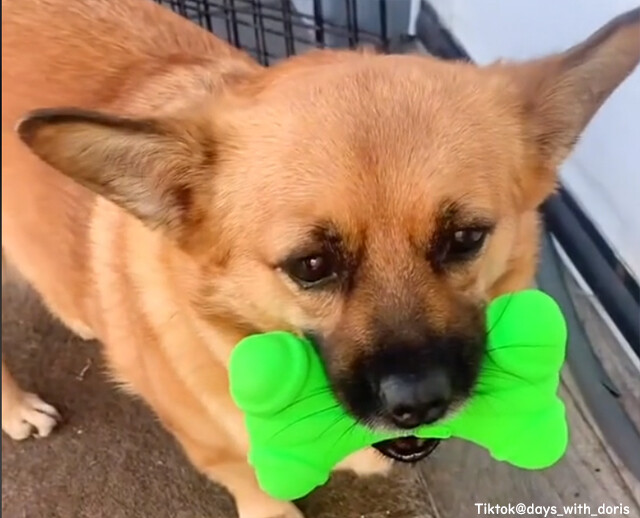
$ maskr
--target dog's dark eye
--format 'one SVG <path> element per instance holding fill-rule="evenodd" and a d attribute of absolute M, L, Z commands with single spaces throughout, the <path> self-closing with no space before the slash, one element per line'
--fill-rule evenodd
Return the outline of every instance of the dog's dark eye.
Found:
<path fill-rule="evenodd" d="M 300 285 L 305 288 L 313 287 L 332 279 L 336 276 L 336 263 L 334 258 L 329 254 L 316 254 L 300 258 L 292 259 L 286 262 L 283 269 L 292 279 Z"/>
<path fill-rule="evenodd" d="M 467 259 L 476 254 L 482 247 L 488 234 L 488 229 L 482 228 L 464 228 L 453 231 L 448 237 L 446 245 L 446 252 L 443 257 L 447 261 L 455 261 Z"/>

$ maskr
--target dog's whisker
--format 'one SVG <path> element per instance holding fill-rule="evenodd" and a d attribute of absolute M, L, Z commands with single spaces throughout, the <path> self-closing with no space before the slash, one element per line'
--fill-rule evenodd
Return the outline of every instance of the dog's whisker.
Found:
<path fill-rule="evenodd" d="M 335 441 L 334 444 L 333 448 L 334 447 L 341 443 L 343 438 L 354 430 L 358 424 L 357 421 L 353 421 L 340 435 Z"/>
<path fill-rule="evenodd" d="M 324 435 L 327 433 L 335 426 L 339 423 L 347 419 L 344 415 L 340 414 L 339 414 L 332 422 L 328 427 L 317 436 L 318 440 Z"/>
<path fill-rule="evenodd" d="M 310 419 L 316 418 L 321 415 L 328 412 L 334 411 L 340 408 L 340 404 L 336 404 L 329 407 L 327 407 L 306 415 L 288 424 L 288 426 L 280 430 L 271 437 L 273 439 L 277 437 L 282 433 L 287 431 L 301 422 Z M 343 418 L 343 416 L 341 415 L 338 417 Z"/>
<path fill-rule="evenodd" d="M 284 410 L 289 410 L 303 403 L 307 403 L 311 399 L 326 395 L 328 393 L 333 393 L 331 387 L 325 387 L 314 391 L 308 394 L 304 397 L 293 402 L 288 405 Z"/>

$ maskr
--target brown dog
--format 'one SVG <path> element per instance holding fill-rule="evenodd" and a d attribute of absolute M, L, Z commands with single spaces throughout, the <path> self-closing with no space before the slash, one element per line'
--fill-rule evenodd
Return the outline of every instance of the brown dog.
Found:
<path fill-rule="evenodd" d="M 261 493 L 245 460 L 247 441 L 240 415 L 227 394 L 226 362 L 235 342 L 249 333 L 281 328 L 314 337 L 338 397 L 348 410 L 368 425 L 407 428 L 438 419 L 472 393 L 484 346 L 483 310 L 490 297 L 527 286 L 535 269 L 538 225 L 536 208 L 555 188 L 556 170 L 600 105 L 640 61 L 640 9 L 619 17 L 582 44 L 567 52 L 532 62 L 479 67 L 418 56 L 385 56 L 359 52 L 318 51 L 265 69 L 196 26 L 146 0 L 2 0 L 2 102 L 2 224 L 4 253 L 41 295 L 52 312 L 81 337 L 101 339 L 113 375 L 128 390 L 145 398 L 200 470 L 232 490 L 242 518 L 300 515 L 291 503 L 275 501 Z M 3 365 L 3 430 L 16 439 L 49 433 L 58 418 L 55 409 L 16 386 Z M 409 461 L 420 457 L 426 446 L 417 441 L 380 445 L 385 455 Z M 344 464 L 363 473 L 387 466 L 367 451 Z"/>

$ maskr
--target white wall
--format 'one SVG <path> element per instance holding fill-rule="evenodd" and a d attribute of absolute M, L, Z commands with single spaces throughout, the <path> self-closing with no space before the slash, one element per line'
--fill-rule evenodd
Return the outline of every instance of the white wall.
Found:
<path fill-rule="evenodd" d="M 640 281 L 640 68 L 626 80 L 601 109 L 586 130 L 582 140 L 561 171 L 562 182 L 575 197 L 621 259 Z M 541 56 L 576 44 L 614 16 L 639 5 L 640 0 L 430 0 L 444 25 L 451 31 L 475 61 L 483 65 L 502 57 L 520 59 Z"/>

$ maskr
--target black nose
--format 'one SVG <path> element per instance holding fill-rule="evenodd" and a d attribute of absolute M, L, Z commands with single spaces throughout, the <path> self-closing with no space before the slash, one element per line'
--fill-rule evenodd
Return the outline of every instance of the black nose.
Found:
<path fill-rule="evenodd" d="M 383 410 L 396 426 L 403 428 L 414 428 L 420 425 L 431 423 L 441 418 L 446 412 L 451 401 L 452 389 L 449 378 L 443 370 L 436 370 L 419 376 L 413 375 L 390 375 L 383 378 L 379 386 L 379 394 Z"/>

